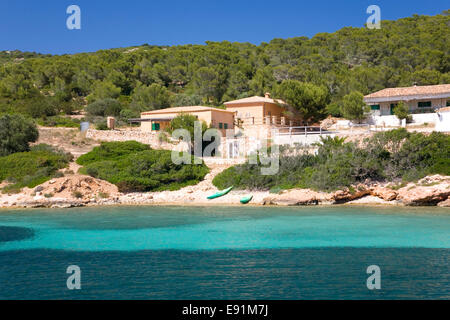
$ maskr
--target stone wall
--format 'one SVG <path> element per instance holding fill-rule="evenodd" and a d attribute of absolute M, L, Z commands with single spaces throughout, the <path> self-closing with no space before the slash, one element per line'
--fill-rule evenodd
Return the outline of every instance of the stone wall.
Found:
<path fill-rule="evenodd" d="M 165 142 L 160 142 L 157 134 L 152 133 L 148 132 L 143 132 L 139 130 L 99 130 L 89 129 L 86 134 L 86 138 L 88 138 L 99 141 L 110 142 L 125 141 L 129 141 L 133 140 L 138 142 L 150 145 L 153 149 L 164 149 L 171 150 L 175 147 L 173 144 Z"/>

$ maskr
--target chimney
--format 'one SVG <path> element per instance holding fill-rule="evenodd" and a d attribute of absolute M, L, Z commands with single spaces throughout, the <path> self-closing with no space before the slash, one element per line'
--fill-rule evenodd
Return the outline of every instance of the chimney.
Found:
<path fill-rule="evenodd" d="M 269 92 L 266 92 L 265 94 L 265 98 L 271 98 L 271 96 Z"/>

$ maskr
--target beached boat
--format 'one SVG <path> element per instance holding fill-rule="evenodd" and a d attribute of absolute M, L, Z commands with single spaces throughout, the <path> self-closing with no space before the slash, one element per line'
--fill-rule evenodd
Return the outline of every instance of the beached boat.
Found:
<path fill-rule="evenodd" d="M 207 199 L 212 200 L 210 199 L 215 199 L 223 196 L 230 192 L 233 188 L 233 186 L 232 186 L 228 188 L 218 192 L 212 195 L 207 197 Z"/>
<path fill-rule="evenodd" d="M 253 198 L 253 197 L 251 194 L 250 196 L 246 196 L 240 199 L 240 202 L 243 204 L 248 204 Z"/>

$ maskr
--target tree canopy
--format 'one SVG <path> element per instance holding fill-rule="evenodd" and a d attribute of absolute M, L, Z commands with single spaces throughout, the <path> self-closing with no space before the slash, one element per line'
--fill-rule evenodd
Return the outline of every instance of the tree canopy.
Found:
<path fill-rule="evenodd" d="M 448 36 L 449 15 L 447 11 L 440 15 L 430 16 L 416 15 L 394 21 L 383 21 L 381 30 L 347 27 L 333 33 L 320 33 L 311 38 L 301 37 L 286 39 L 277 39 L 258 45 L 248 43 L 208 42 L 204 45 L 157 46 L 146 45 L 130 48 L 103 50 L 93 53 L 54 56 L 18 52 L 0 52 L 0 112 L 19 112 L 38 118 L 60 113 L 69 113 L 83 105 L 106 99 L 117 99 L 127 113 L 160 108 L 185 103 L 194 104 L 219 105 L 228 100 L 277 91 L 277 87 L 288 81 L 289 85 L 301 88 L 305 94 L 313 93 L 310 97 L 320 97 L 320 110 L 313 109 L 312 117 L 317 116 L 317 111 L 338 114 L 338 107 L 345 96 L 355 91 L 366 94 L 388 87 L 450 83 L 450 48 Z M 323 98 L 322 90 L 326 91 L 327 99 Z M 304 105 L 295 99 L 297 107 Z"/>

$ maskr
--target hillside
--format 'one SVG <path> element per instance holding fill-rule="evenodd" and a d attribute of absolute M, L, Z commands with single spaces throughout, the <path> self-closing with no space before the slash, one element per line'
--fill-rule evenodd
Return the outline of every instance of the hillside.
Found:
<path fill-rule="evenodd" d="M 123 119 L 138 115 L 140 111 L 171 106 L 207 104 L 219 106 L 226 100 L 261 94 L 267 91 L 275 93 L 277 86 L 285 80 L 292 79 L 321 86 L 329 93 L 326 101 L 329 113 L 339 112 L 333 106 L 340 102 L 343 96 L 353 91 L 358 91 L 364 94 L 387 87 L 450 83 L 450 19 L 448 10 L 441 15 L 431 16 L 415 16 L 394 21 L 383 21 L 381 30 L 346 27 L 334 33 L 321 33 L 310 39 L 303 37 L 287 39 L 275 39 L 270 42 L 257 45 L 246 43 L 208 42 L 204 45 L 189 45 L 166 47 L 143 45 L 138 47 L 106 50 L 90 53 L 56 56 L 17 52 L 0 52 L 0 112 L 20 112 L 36 118 L 43 118 L 63 113 L 69 114 L 89 104 L 95 103 L 90 113 L 97 116 L 114 115 Z"/>

